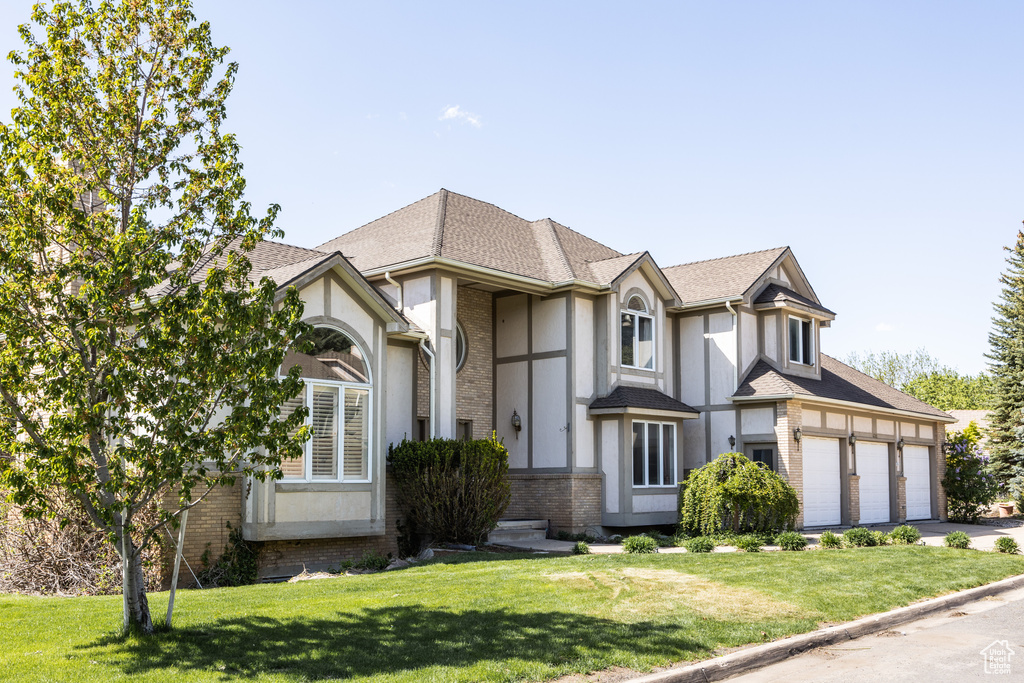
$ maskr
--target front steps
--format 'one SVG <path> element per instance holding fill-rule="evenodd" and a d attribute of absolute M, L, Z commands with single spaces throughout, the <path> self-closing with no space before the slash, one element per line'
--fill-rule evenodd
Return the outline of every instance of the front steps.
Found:
<path fill-rule="evenodd" d="M 498 544 L 528 540 L 542 540 L 547 537 L 548 527 L 548 520 L 500 520 L 496 528 L 488 534 L 488 542 Z"/>

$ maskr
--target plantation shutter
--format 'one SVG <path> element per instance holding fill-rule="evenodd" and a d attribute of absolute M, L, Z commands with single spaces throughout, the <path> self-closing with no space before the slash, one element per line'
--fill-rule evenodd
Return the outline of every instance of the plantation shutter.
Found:
<path fill-rule="evenodd" d="M 663 424 L 663 453 L 662 484 L 667 486 L 675 484 L 675 425 Z"/>
<path fill-rule="evenodd" d="M 338 429 L 339 388 L 331 386 L 314 385 L 311 413 L 311 419 L 313 434 L 310 445 L 313 479 L 337 479 Z"/>
<path fill-rule="evenodd" d="M 304 478 L 305 474 L 304 466 L 305 466 L 303 455 L 296 458 L 282 460 L 281 469 L 285 478 Z M 302 391 L 296 396 L 283 403 L 280 409 L 280 418 L 285 419 L 297 410 L 305 405 L 305 386 Z M 294 437 L 298 430 L 291 430 L 290 435 Z"/>
<path fill-rule="evenodd" d="M 345 396 L 343 474 L 346 480 L 351 479 L 368 480 L 368 405 L 369 391 L 362 389 L 345 388 Z"/>

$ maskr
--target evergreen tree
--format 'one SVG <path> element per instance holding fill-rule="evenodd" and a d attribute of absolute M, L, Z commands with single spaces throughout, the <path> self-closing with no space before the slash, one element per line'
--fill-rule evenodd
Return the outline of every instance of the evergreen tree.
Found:
<path fill-rule="evenodd" d="M 1005 481 L 1012 476 L 1017 468 L 1024 467 L 1024 442 L 1021 438 L 1024 426 L 1024 232 L 1019 232 L 1015 246 L 1005 248 L 1010 254 L 1007 259 L 1007 267 L 1000 279 L 1003 286 L 1000 301 L 994 304 L 996 315 L 993 319 L 994 328 L 989 337 L 991 352 L 986 356 L 990 359 L 995 391 L 995 406 L 991 423 L 991 437 L 992 467 L 1000 480 Z"/>

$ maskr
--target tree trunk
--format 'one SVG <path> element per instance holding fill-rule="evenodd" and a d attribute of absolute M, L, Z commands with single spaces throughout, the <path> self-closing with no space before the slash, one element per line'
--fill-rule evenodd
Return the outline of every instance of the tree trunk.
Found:
<path fill-rule="evenodd" d="M 147 599 L 145 585 L 145 579 L 142 568 L 141 549 L 135 547 L 129 534 L 122 534 L 121 554 L 123 571 L 123 581 L 122 586 L 124 601 L 124 631 L 148 634 L 153 633 L 153 625 Z"/>

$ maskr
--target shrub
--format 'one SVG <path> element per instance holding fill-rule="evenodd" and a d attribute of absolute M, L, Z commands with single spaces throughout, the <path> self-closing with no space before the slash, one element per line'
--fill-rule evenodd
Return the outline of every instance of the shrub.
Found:
<path fill-rule="evenodd" d="M 762 548 L 761 538 L 757 535 L 752 534 L 750 535 L 743 535 L 738 537 L 735 542 L 735 546 L 740 550 L 744 552 L 760 552 Z"/>
<path fill-rule="evenodd" d="M 875 541 L 875 545 L 880 546 L 884 546 L 890 544 L 891 540 L 890 536 L 884 532 L 876 530 L 872 531 L 872 535 Z"/>
<path fill-rule="evenodd" d="M 842 542 L 845 547 L 867 547 L 877 545 L 877 539 L 872 531 L 863 527 L 854 527 L 845 531 L 842 536 Z"/>
<path fill-rule="evenodd" d="M 622 541 L 623 552 L 633 554 L 648 554 L 658 552 L 658 543 L 653 539 L 644 535 L 630 536 Z"/>
<path fill-rule="evenodd" d="M 819 536 L 819 544 L 822 548 L 829 549 L 834 549 L 841 548 L 843 544 L 841 537 L 830 530 L 826 530 Z"/>
<path fill-rule="evenodd" d="M 941 482 L 947 494 L 949 521 L 971 523 L 976 522 L 998 495 L 999 487 L 995 477 L 988 469 L 988 457 L 982 453 L 978 445 L 981 435 L 976 423 L 972 421 L 964 430 L 950 433 L 947 437 L 946 462 L 946 474 Z"/>
<path fill-rule="evenodd" d="M 392 557 L 389 552 L 386 556 L 372 550 L 364 551 L 364 553 L 360 560 L 352 565 L 354 568 L 375 571 L 382 571 L 390 564 Z"/>
<path fill-rule="evenodd" d="M 908 525 L 900 525 L 893 529 L 889 534 L 889 538 L 894 545 L 910 545 L 915 544 L 920 540 L 922 536 L 919 530 L 915 527 Z"/>
<path fill-rule="evenodd" d="M 597 542 L 597 538 L 585 532 L 575 533 L 571 533 L 564 530 L 559 530 L 556 535 L 556 540 L 577 542 L 582 541 L 588 543 L 593 543 Z"/>
<path fill-rule="evenodd" d="M 971 544 L 971 540 L 969 535 L 962 531 L 955 531 L 946 535 L 944 539 L 944 544 L 946 547 L 960 549 L 969 549 Z"/>
<path fill-rule="evenodd" d="M 667 536 L 657 531 L 650 531 L 644 534 L 653 539 L 658 543 L 659 547 L 674 547 L 676 544 L 673 537 Z"/>
<path fill-rule="evenodd" d="M 997 539 L 995 543 L 995 550 L 998 552 L 1010 554 L 1019 554 L 1020 549 L 1017 543 L 1013 538 L 1006 536 Z"/>
<path fill-rule="evenodd" d="M 403 440 L 399 446 L 390 448 L 388 458 L 399 494 L 399 502 L 407 511 L 407 531 L 413 534 L 426 534 L 436 542 L 453 542 L 463 544 L 477 544 L 485 539 L 509 504 L 510 486 L 507 478 L 508 454 L 504 446 L 493 438 L 469 441 L 446 439 L 435 439 L 423 442 Z"/>
<path fill-rule="evenodd" d="M 796 491 L 777 474 L 760 463 L 751 462 L 740 453 L 728 453 L 720 456 L 713 461 L 691 473 L 687 479 L 682 496 L 680 528 L 688 534 L 712 535 L 726 528 L 736 533 L 747 531 L 776 533 L 784 529 L 792 529 L 800 508 Z"/>
<path fill-rule="evenodd" d="M 709 553 L 714 550 L 715 544 L 713 540 L 704 536 L 699 536 L 690 539 L 684 542 L 683 547 L 690 553 Z"/>
<path fill-rule="evenodd" d="M 228 522 L 226 526 L 229 530 L 228 541 L 221 556 L 211 564 L 209 543 L 201 557 L 202 569 L 196 578 L 199 585 L 203 588 L 208 588 L 251 585 L 258 582 L 259 546 L 244 539 L 241 527 L 234 527 Z"/>
<path fill-rule="evenodd" d="M 591 554 L 591 550 L 587 542 L 581 540 L 581 541 L 576 542 L 571 551 L 573 555 L 586 555 Z"/>
<path fill-rule="evenodd" d="M 808 540 L 804 536 L 797 532 L 793 531 L 788 531 L 780 534 L 775 538 L 775 542 L 783 551 L 801 551 L 808 544 Z"/>

